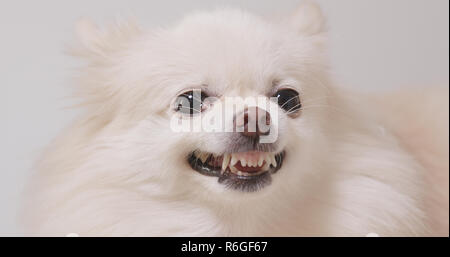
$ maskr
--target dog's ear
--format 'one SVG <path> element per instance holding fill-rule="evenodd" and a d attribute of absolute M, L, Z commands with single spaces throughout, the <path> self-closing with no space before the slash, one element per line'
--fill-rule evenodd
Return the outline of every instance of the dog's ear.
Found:
<path fill-rule="evenodd" d="M 140 33 L 140 30 L 136 24 L 132 21 L 117 21 L 112 25 L 105 28 L 100 28 L 90 20 L 86 18 L 78 20 L 75 27 L 75 31 L 79 42 L 78 46 L 72 48 L 69 52 L 75 55 L 89 57 L 93 58 L 98 57 L 105 57 L 112 52 L 120 49 L 131 39 Z"/>
<path fill-rule="evenodd" d="M 325 28 L 326 21 L 321 9 L 318 4 L 311 0 L 305 0 L 298 6 L 291 16 L 289 20 L 290 26 L 299 33 L 305 35 L 312 35 L 324 32 Z"/>
<path fill-rule="evenodd" d="M 93 115 L 97 115 L 108 118 L 106 114 L 111 115 L 117 108 L 119 100 L 122 95 L 117 93 L 118 87 L 110 82 L 107 78 L 111 77 L 113 72 L 111 68 L 119 63 L 121 59 L 116 57 L 129 49 L 130 44 L 138 37 L 143 34 L 133 21 L 117 21 L 111 25 L 107 26 L 98 26 L 88 19 L 81 19 L 76 23 L 75 30 L 78 41 L 68 46 L 67 53 L 77 57 L 83 57 L 89 64 L 81 66 L 82 71 L 76 79 L 75 95 L 85 100 L 81 104 L 90 107 L 90 111 Z"/>

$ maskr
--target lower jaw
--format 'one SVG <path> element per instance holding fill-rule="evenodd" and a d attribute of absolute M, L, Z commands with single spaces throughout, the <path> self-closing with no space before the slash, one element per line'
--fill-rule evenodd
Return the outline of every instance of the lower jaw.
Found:
<path fill-rule="evenodd" d="M 226 188 L 243 192 L 254 192 L 258 191 L 267 186 L 271 184 L 272 180 L 271 175 L 277 172 L 281 167 L 285 156 L 285 152 L 283 151 L 275 155 L 276 162 L 276 166 L 270 165 L 268 169 L 263 171 L 253 172 L 252 174 L 242 173 L 246 175 L 240 175 L 235 172 L 230 171 L 230 167 L 223 171 L 220 167 L 215 167 L 204 163 L 200 161 L 198 157 L 192 152 L 188 157 L 188 162 L 193 169 L 203 175 L 209 176 L 218 177 L 218 183 L 224 185 Z"/>
<path fill-rule="evenodd" d="M 219 177 L 218 182 L 228 188 L 234 190 L 245 192 L 254 192 L 258 191 L 267 186 L 271 184 L 272 180 L 271 174 L 276 172 L 267 171 L 257 175 L 251 176 L 240 176 L 233 174 L 225 174 Z"/>

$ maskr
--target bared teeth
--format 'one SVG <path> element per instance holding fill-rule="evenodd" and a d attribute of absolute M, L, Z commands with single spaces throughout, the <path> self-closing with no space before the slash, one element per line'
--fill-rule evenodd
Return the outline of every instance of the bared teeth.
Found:
<path fill-rule="evenodd" d="M 264 155 L 266 154 L 263 154 L 259 156 L 259 159 L 257 165 L 258 167 L 262 166 L 262 165 L 264 162 Z"/>
<path fill-rule="evenodd" d="M 222 174 L 225 171 L 229 164 L 231 159 L 231 155 L 226 153 L 225 153 L 223 158 L 222 167 Z"/>
<path fill-rule="evenodd" d="M 236 154 L 231 154 L 230 161 L 227 165 L 230 167 L 230 171 L 238 175 L 248 175 L 247 173 L 240 171 L 235 168 L 235 165 L 239 162 L 242 167 L 261 167 L 261 173 L 269 170 L 271 166 L 276 167 L 277 165 L 274 153 L 259 153 L 259 156 L 255 157 L 250 157 L 245 153 L 234 153 Z M 252 175 L 261 174 L 260 173 L 252 173 Z"/>
<path fill-rule="evenodd" d="M 205 163 L 207 159 L 208 159 L 211 154 L 203 152 L 197 151 L 193 154 L 195 154 L 197 158 L 201 160 L 201 162 Z"/>
<path fill-rule="evenodd" d="M 222 175 L 229 167 L 229 171 L 235 174 L 244 176 L 250 174 L 240 171 L 234 166 L 239 162 L 242 167 L 261 167 L 261 171 L 257 173 L 252 172 L 252 175 L 259 174 L 263 172 L 267 171 L 272 167 L 277 167 L 276 157 L 274 153 L 270 153 L 262 152 L 258 153 L 252 152 L 254 153 L 227 153 L 223 154 L 223 159 L 221 165 L 221 171 Z M 198 151 L 195 151 L 194 153 L 196 157 L 204 163 L 211 157 L 215 159 L 222 156 L 215 154 Z"/>
<path fill-rule="evenodd" d="M 238 159 L 236 154 L 231 154 L 232 158 L 231 156 L 230 166 L 233 166 L 240 160 Z"/>
<path fill-rule="evenodd" d="M 273 167 L 276 167 L 277 165 L 276 160 L 274 155 L 270 155 L 271 159 L 271 163 Z"/>

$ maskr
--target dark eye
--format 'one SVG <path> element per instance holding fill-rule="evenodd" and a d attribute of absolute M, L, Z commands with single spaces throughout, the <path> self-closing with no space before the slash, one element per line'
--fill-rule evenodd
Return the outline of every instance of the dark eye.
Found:
<path fill-rule="evenodd" d="M 179 112 L 183 114 L 192 115 L 202 112 L 205 108 L 205 104 L 204 101 L 207 96 L 205 93 L 200 90 L 192 90 L 183 93 L 179 95 L 176 99 L 175 104 L 175 111 Z"/>
<path fill-rule="evenodd" d="M 278 105 L 289 114 L 297 112 L 301 107 L 300 97 L 298 92 L 292 89 L 281 89 L 274 94 L 273 97 L 276 97 L 278 101 Z"/>

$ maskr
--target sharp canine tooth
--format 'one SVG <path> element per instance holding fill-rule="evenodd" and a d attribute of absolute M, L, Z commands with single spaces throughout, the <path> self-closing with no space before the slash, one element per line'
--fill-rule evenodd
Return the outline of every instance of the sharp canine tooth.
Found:
<path fill-rule="evenodd" d="M 232 173 L 237 173 L 238 171 L 234 166 L 230 166 L 230 169 Z"/>
<path fill-rule="evenodd" d="M 275 158 L 275 156 L 273 155 L 269 156 L 271 157 L 271 163 L 273 166 L 274 167 L 278 166 L 277 165 Z"/>
<path fill-rule="evenodd" d="M 236 155 L 235 154 L 231 154 L 231 157 L 230 166 L 234 166 L 238 161 L 238 159 Z"/>
<path fill-rule="evenodd" d="M 222 167 L 222 171 L 225 171 L 230 161 L 230 154 L 225 153 L 223 159 Z"/>
<path fill-rule="evenodd" d="M 270 166 L 270 165 L 267 161 L 262 168 L 263 171 L 265 171 L 269 170 Z"/>

